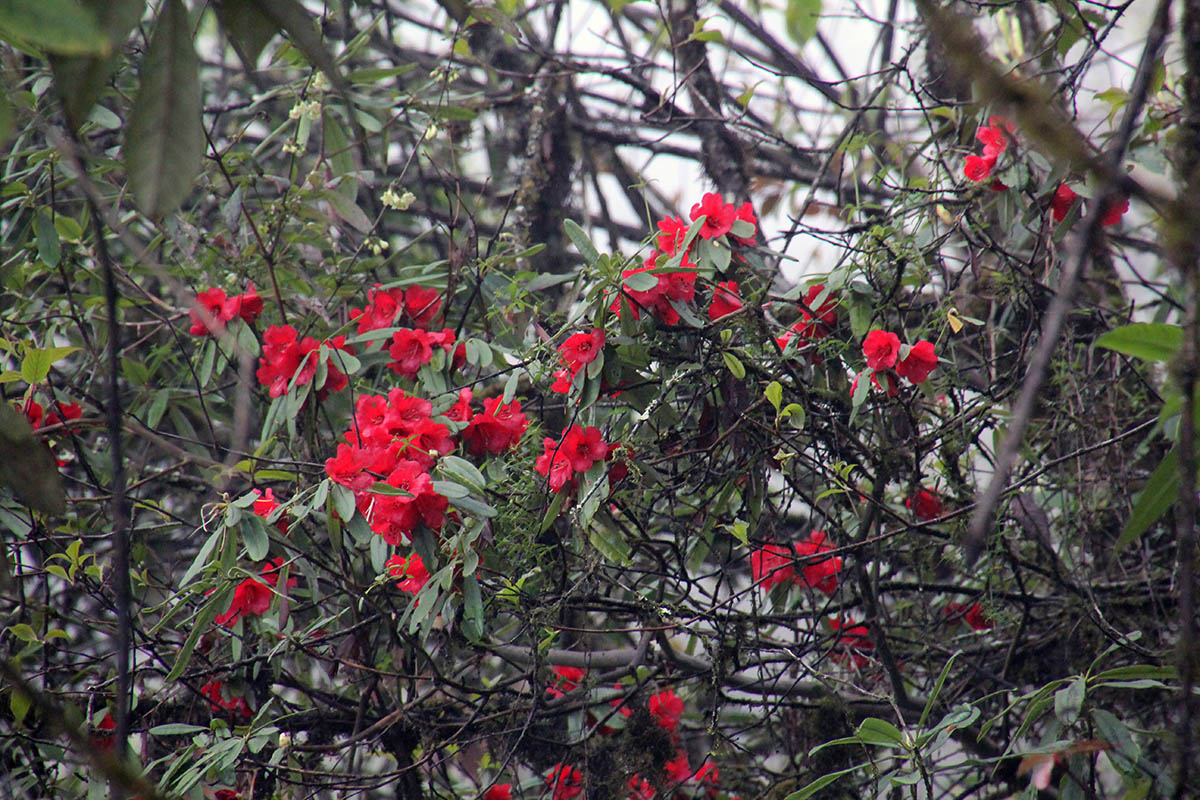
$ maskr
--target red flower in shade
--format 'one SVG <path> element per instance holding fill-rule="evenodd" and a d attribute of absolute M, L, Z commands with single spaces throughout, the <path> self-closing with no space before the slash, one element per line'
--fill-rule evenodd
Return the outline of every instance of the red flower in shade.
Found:
<path fill-rule="evenodd" d="M 235 587 L 233 599 L 228 610 L 214 619 L 218 625 L 232 625 L 240 616 L 258 616 L 263 614 L 269 609 L 273 594 L 272 586 L 253 578 L 247 578 Z M 282 564 L 282 557 L 264 565 L 263 572 L 264 577 L 273 577 L 278 565 Z M 295 585 L 295 579 L 289 579 L 288 588 Z"/>
<path fill-rule="evenodd" d="M 984 613 L 980 603 L 974 603 L 969 606 L 962 603 L 953 602 L 947 604 L 944 610 L 945 615 L 952 620 L 962 620 L 974 631 L 990 630 L 993 626 L 992 620 Z"/>
<path fill-rule="evenodd" d="M 545 784 L 553 788 L 553 800 L 573 800 L 582 793 L 582 776 L 577 768 L 559 762 L 545 776 Z"/>
<path fill-rule="evenodd" d="M 66 424 L 70 421 L 78 419 L 82 416 L 82 409 L 80 405 L 76 403 L 56 403 L 57 411 L 53 405 L 51 411 L 45 416 L 45 424 L 48 426 L 58 424 Z"/>
<path fill-rule="evenodd" d="M 738 208 L 736 219 L 740 221 L 744 221 L 749 223 L 757 228 L 757 220 L 750 202 L 746 201 Z M 755 244 L 755 239 L 753 235 L 749 237 L 732 236 L 735 240 L 744 245 L 751 246 Z"/>
<path fill-rule="evenodd" d="M 905 501 L 905 506 L 910 509 L 918 520 L 927 521 L 941 516 L 944 512 L 943 502 L 937 494 L 930 490 L 921 488 L 917 493 Z"/>
<path fill-rule="evenodd" d="M 763 546 L 751 554 L 751 567 L 752 575 L 756 584 L 761 584 L 765 592 L 769 591 L 773 586 L 792 581 L 795 576 L 792 564 L 791 552 L 785 547 L 781 545 L 771 543 Z"/>
<path fill-rule="evenodd" d="M 201 694 L 209 700 L 211 708 L 214 712 L 225 711 L 248 718 L 252 716 L 252 712 L 244 698 L 238 697 L 226 700 L 223 693 L 223 682 L 214 680 L 201 687 Z"/>
<path fill-rule="evenodd" d="M 241 794 L 235 790 L 229 789 L 220 789 L 215 791 L 214 796 L 214 800 L 241 800 Z"/>
<path fill-rule="evenodd" d="M 734 312 L 741 308 L 743 304 L 738 294 L 738 283 L 733 281 L 726 281 L 716 285 L 708 312 L 709 319 L 714 321 Z"/>
<path fill-rule="evenodd" d="M 658 249 L 667 254 L 674 256 L 677 252 L 678 248 L 685 238 L 689 226 L 679 216 L 660 219 L 656 224 L 660 232 L 657 236 L 656 241 Z"/>
<path fill-rule="evenodd" d="M 353 308 L 349 310 L 349 318 L 358 320 L 357 331 L 360 335 L 373 330 L 387 328 L 392 326 L 403 307 L 404 297 L 404 291 L 398 288 L 386 290 L 381 289 L 378 283 L 374 288 L 367 291 L 367 304 L 363 309 Z"/>
<path fill-rule="evenodd" d="M 1114 226 L 1120 222 L 1124 214 L 1128 211 L 1130 203 L 1128 197 L 1118 195 L 1106 198 L 1103 215 L 1100 222 L 1101 226 Z"/>
<path fill-rule="evenodd" d="M 890 368 L 896 365 L 898 358 L 900 346 L 900 340 L 896 334 L 880 330 L 874 330 L 869 333 L 863 343 L 863 350 L 868 368 L 875 370 Z"/>
<path fill-rule="evenodd" d="M 653 800 L 655 793 L 654 787 L 646 780 L 635 774 L 628 779 L 627 786 L 629 790 L 628 800 Z"/>
<path fill-rule="evenodd" d="M 804 348 L 811 342 L 827 337 L 832 331 L 832 326 L 836 324 L 836 312 L 837 302 L 832 293 L 826 293 L 824 284 L 815 284 L 808 289 L 803 302 L 798 304 L 803 318 L 792 325 L 787 332 L 775 340 L 783 351 L 794 336 L 798 338 L 797 349 Z M 817 308 L 817 300 L 824 292 L 825 296 Z"/>
<path fill-rule="evenodd" d="M 855 624 L 840 617 L 827 619 L 829 626 L 837 634 L 830 657 L 842 664 L 851 660 L 860 670 L 870 662 L 866 654 L 874 650 L 874 643 L 870 636 L 868 628 L 862 624 Z"/>
<path fill-rule="evenodd" d="M 426 331 L 406 328 L 402 328 L 393 335 L 388 351 L 393 360 L 387 366 L 396 373 L 414 379 L 420 368 L 431 360 L 433 351 L 429 335 Z"/>
<path fill-rule="evenodd" d="M 469 451 L 474 455 L 481 457 L 486 454 L 500 454 L 517 446 L 528 425 L 527 417 L 521 411 L 521 404 L 519 400 L 503 405 L 501 396 L 484 400 L 484 411 L 474 416 L 462 435 Z"/>
<path fill-rule="evenodd" d="M 42 426 L 45 418 L 44 410 L 42 406 L 30 397 L 26 401 L 23 406 L 19 409 L 29 422 L 32 429 L 35 430 Z"/>
<path fill-rule="evenodd" d="M 415 595 L 419 593 L 429 580 L 430 576 L 420 555 L 414 552 L 406 558 L 399 555 L 391 555 L 386 562 L 386 567 L 390 576 L 397 581 L 396 585 L 401 590 Z"/>
<path fill-rule="evenodd" d="M 601 431 L 594 427 L 583 428 L 577 425 L 573 425 L 568 429 L 563 438 L 561 449 L 570 460 L 572 469 L 576 472 L 586 472 L 594 462 L 604 460 L 608 452 L 608 445 L 603 441 Z"/>
<path fill-rule="evenodd" d="M 886 392 L 886 396 L 890 398 L 898 396 L 899 392 L 899 386 L 897 381 L 894 376 L 886 372 L 878 372 L 870 371 L 870 377 L 871 383 L 875 388 Z M 852 397 L 857 390 L 859 379 L 866 371 L 855 376 L 850 387 L 850 393 Z M 881 384 L 880 379 L 881 374 L 883 377 L 883 384 Z"/>
<path fill-rule="evenodd" d="M 310 336 L 298 341 L 298 335 L 294 328 L 286 325 L 268 327 L 263 335 L 262 355 L 256 375 L 260 383 L 269 387 L 270 396 L 274 398 L 286 393 L 293 380 L 297 386 L 306 385 L 313 380 L 321 357 L 319 351 L 322 345 Z M 323 383 L 316 387 L 320 398 L 332 391 L 338 391 L 347 385 L 346 377 L 337 366 L 335 358 L 327 360 L 327 375 Z M 345 344 L 345 337 L 339 336 L 325 343 L 329 348 L 354 353 L 353 348 Z"/>
<path fill-rule="evenodd" d="M 980 182 L 990 177 L 993 169 L 999 157 L 1005 150 L 1013 132 L 1011 124 L 999 117 L 994 116 L 989 119 L 989 125 L 979 127 L 975 137 L 984 144 L 982 156 L 971 155 L 965 159 L 964 174 L 970 180 Z"/>
<path fill-rule="evenodd" d="M 582 365 L 591 364 L 603 349 L 606 337 L 603 329 L 596 328 L 587 333 L 577 333 L 568 338 L 559 348 L 563 360 L 574 375 Z"/>
<path fill-rule="evenodd" d="M 611 486 L 627 477 L 629 473 L 629 465 L 634 455 L 632 447 L 627 444 L 619 443 L 613 443 L 608 446 L 605 458 L 611 461 L 608 473 L 608 479 Z"/>
<path fill-rule="evenodd" d="M 484 793 L 483 800 L 512 800 L 511 782 L 504 784 L 496 784 L 492 786 Z"/>
<path fill-rule="evenodd" d="M 91 743 L 94 748 L 103 752 L 112 752 L 116 743 L 114 738 L 116 725 L 115 721 L 108 712 L 98 724 L 96 733 L 89 737 Z"/>
<path fill-rule="evenodd" d="M 1064 183 L 1059 185 L 1054 194 L 1051 200 L 1050 209 L 1052 217 L 1056 223 L 1061 223 L 1066 217 L 1072 207 L 1078 198 L 1078 194 L 1068 185 Z"/>
<path fill-rule="evenodd" d="M 566 666 L 554 666 L 552 669 L 553 683 L 546 688 L 546 693 L 552 697 L 557 698 L 578 688 L 581 682 L 587 676 L 587 670 L 581 668 Z"/>
<path fill-rule="evenodd" d="M 691 221 L 695 221 L 702 216 L 706 218 L 699 232 L 700 237 L 710 240 L 728 233 L 738 215 L 738 209 L 731 203 L 725 203 L 721 194 L 717 193 L 705 193 L 701 202 L 693 205 L 690 214 Z"/>
<path fill-rule="evenodd" d="M 572 463 L 565 450 L 558 441 L 547 437 L 544 441 L 544 453 L 535 460 L 535 471 L 548 479 L 550 489 L 555 492 L 559 491 L 571 481 L 573 474 Z"/>
<path fill-rule="evenodd" d="M 837 581 L 837 573 L 842 569 L 842 559 L 837 556 L 808 562 L 793 579 L 797 583 L 810 587 L 830 596 L 836 591 Z M 811 533 L 806 540 L 793 544 L 797 556 L 806 557 L 833 550 L 834 546 L 827 541 L 828 537 L 825 531 L 818 530 Z"/>
<path fill-rule="evenodd" d="M 681 749 L 677 751 L 676 757 L 664 765 L 664 769 L 668 780 L 674 783 L 682 783 L 688 780 L 692 774 L 688 760 L 686 751 Z"/>
<path fill-rule="evenodd" d="M 692 779 L 699 784 L 708 783 L 715 788 L 719 782 L 719 770 L 717 766 L 714 762 L 708 761 L 703 764 L 696 772 Z"/>
<path fill-rule="evenodd" d="M 197 294 L 194 307 L 190 312 L 192 323 L 188 333 L 192 335 L 204 335 L 214 331 L 223 330 L 228 319 L 224 314 L 226 295 L 223 290 L 213 287 Z"/>
<path fill-rule="evenodd" d="M 896 365 L 896 370 L 900 376 L 915 384 L 923 383 L 932 371 L 937 368 L 939 362 L 934 350 L 933 344 L 922 339 L 910 347 L 908 356 Z"/>
<path fill-rule="evenodd" d="M 430 325 L 437 316 L 441 307 L 441 299 L 440 294 L 436 289 L 414 286 L 406 291 L 404 297 L 404 313 L 411 320 L 414 327 L 425 329 Z"/>
<path fill-rule="evenodd" d="M 265 520 L 276 509 L 281 505 L 274 496 L 273 489 L 268 488 L 265 493 L 256 489 L 255 491 L 258 496 L 253 505 L 253 511 L 257 516 L 261 517 Z M 286 516 L 282 515 L 277 519 L 275 524 L 278 530 L 283 534 L 287 534 L 288 530 L 288 522 Z"/>
<path fill-rule="evenodd" d="M 448 499 L 434 491 L 432 479 L 419 462 L 409 459 L 397 461 L 394 469 L 384 481 L 389 485 L 407 492 L 409 496 L 397 495 L 376 495 L 364 493 L 359 506 L 364 512 L 373 531 L 383 537 L 388 544 L 398 546 L 406 543 L 410 534 L 420 523 L 437 532 L 444 525 Z"/>
<path fill-rule="evenodd" d="M 680 718 L 684 709 L 683 701 L 670 689 L 666 689 L 651 696 L 648 703 L 649 712 L 659 726 L 668 731 L 675 732 L 678 727 Z"/>

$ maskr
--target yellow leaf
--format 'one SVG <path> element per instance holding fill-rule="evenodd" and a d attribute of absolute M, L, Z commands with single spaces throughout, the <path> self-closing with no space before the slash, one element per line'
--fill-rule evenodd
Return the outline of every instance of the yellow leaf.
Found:
<path fill-rule="evenodd" d="M 947 313 L 947 321 L 952 330 L 955 334 L 959 333 L 964 326 L 964 324 L 958 316 L 956 309 L 950 309 Z"/>

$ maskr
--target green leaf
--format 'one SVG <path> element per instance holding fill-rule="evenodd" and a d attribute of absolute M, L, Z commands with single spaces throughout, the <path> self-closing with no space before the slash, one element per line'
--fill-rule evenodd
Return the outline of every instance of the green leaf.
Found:
<path fill-rule="evenodd" d="M 1065 687 L 1056 692 L 1054 700 L 1055 714 L 1065 726 L 1070 726 L 1078 719 L 1086 693 L 1086 680 L 1081 676 L 1075 678 Z"/>
<path fill-rule="evenodd" d="M 181 723 L 169 723 L 152 727 L 148 731 L 149 734 L 154 736 L 185 735 L 193 734 L 210 730 L 203 726 Z"/>
<path fill-rule="evenodd" d="M 565 232 L 587 263 L 592 267 L 596 267 L 599 261 L 599 253 L 581 227 L 571 219 L 566 219 L 563 224 Z"/>
<path fill-rule="evenodd" d="M 34 220 L 34 225 L 37 243 L 38 257 L 45 265 L 52 268 L 57 267 L 61 260 L 61 244 L 52 219 L 49 212 L 44 208 L 38 210 Z"/>
<path fill-rule="evenodd" d="M 334 509 L 338 516 L 347 523 L 354 519 L 356 511 L 356 499 L 353 491 L 342 484 L 330 482 L 329 490 Z"/>
<path fill-rule="evenodd" d="M 623 279 L 623 286 L 630 291 L 639 292 L 644 292 L 653 290 L 658 284 L 658 277 L 648 271 L 634 272 Z"/>
<path fill-rule="evenodd" d="M 1130 515 L 1114 548 L 1115 553 L 1120 553 L 1124 547 L 1133 542 L 1154 524 L 1174 503 L 1177 498 L 1180 477 L 1178 467 L 1178 453 L 1176 449 L 1171 449 L 1151 475 L 1145 487 L 1137 497 Z"/>
<path fill-rule="evenodd" d="M 260 561 L 266 558 L 269 548 L 269 539 L 266 528 L 259 517 L 252 515 L 243 521 L 241 526 L 243 542 L 246 547 L 249 558 L 255 561 Z"/>
<path fill-rule="evenodd" d="M 313 17 L 297 0 L 253 0 L 256 7 L 268 18 L 287 33 L 295 47 L 301 51 L 309 62 L 324 72 L 332 85 L 345 95 L 349 87 L 324 43 L 321 35 Z"/>
<path fill-rule="evenodd" d="M 18 688 L 14 687 L 11 691 L 9 700 L 10 710 L 13 716 L 15 726 L 20 727 L 32 706 L 32 698 L 23 691 Z"/>
<path fill-rule="evenodd" d="M 33 628 L 28 623 L 18 623 L 8 627 L 8 631 L 13 635 L 24 642 L 31 643 L 39 640 Z"/>
<path fill-rule="evenodd" d="M 904 741 L 903 733 L 894 725 L 882 719 L 870 717 L 862 721 L 855 734 L 862 742 L 873 745 L 890 746 L 902 746 Z"/>
<path fill-rule="evenodd" d="M 187 11 L 180 0 L 165 0 L 151 35 L 150 42 L 139 72 L 141 82 L 129 116 L 123 153 L 131 187 L 143 213 L 151 217 L 159 217 L 174 211 L 192 190 L 205 145 L 201 119 L 201 93 L 198 72 L 199 63 L 193 45 Z"/>
<path fill-rule="evenodd" d="M 722 353 L 722 357 L 725 364 L 732 374 L 739 380 L 744 379 L 746 375 L 746 371 L 744 366 L 739 359 L 730 352 L 727 351 Z"/>
<path fill-rule="evenodd" d="M 776 381 L 771 381 L 764 391 L 764 395 L 778 413 L 780 411 L 782 398 L 782 387 L 780 383 Z"/>
<path fill-rule="evenodd" d="M 66 508 L 66 497 L 61 477 L 54 458 L 45 444 L 34 437 L 32 428 L 25 416 L 6 402 L 0 402 L 0 486 L 9 486 L 21 502 L 36 510 L 52 514 L 61 514 Z"/>
<path fill-rule="evenodd" d="M 451 455 L 446 455 L 441 458 L 438 465 L 438 470 L 457 479 L 461 482 L 480 492 L 486 489 L 486 480 L 480 471 L 471 463 L 459 457 Z"/>
<path fill-rule="evenodd" d="M 628 564 L 631 550 L 624 536 L 618 529 L 599 524 L 592 524 L 588 531 L 589 540 L 593 547 L 610 562 L 620 565 Z"/>
<path fill-rule="evenodd" d="M 1157 323 L 1134 323 L 1110 330 L 1096 340 L 1096 345 L 1151 362 L 1162 362 L 1171 359 L 1182 345 L 1183 331 L 1181 326 Z"/>
<path fill-rule="evenodd" d="M 66 347 L 36 348 L 27 348 L 21 366 L 21 379 L 30 384 L 36 384 L 45 380 L 53 364 L 79 349 L 78 347 Z"/>
<path fill-rule="evenodd" d="M 0 84 L 0 146 L 5 145 L 11 136 L 14 124 L 12 107 L 4 87 Z"/>
<path fill-rule="evenodd" d="M 246 68 L 250 70 L 254 69 L 261 51 L 280 30 L 279 24 L 266 15 L 259 9 L 255 0 L 223 0 L 216 6 L 217 16 L 223 30 L 229 37 L 230 41 Z"/>
<path fill-rule="evenodd" d="M 483 638 L 484 622 L 481 594 L 477 578 L 473 574 L 463 579 L 462 587 L 464 603 L 463 608 L 463 632 L 470 641 L 477 641 Z"/>
<path fill-rule="evenodd" d="M 0 39 L 17 46 L 38 48 L 48 53 L 72 55 L 107 55 L 112 52 L 112 45 L 101 29 L 94 15 L 75 0 L 6 0 L 0 4 Z"/>
<path fill-rule="evenodd" d="M 210 595 L 192 621 L 190 631 L 181 648 L 175 662 L 165 681 L 169 683 L 175 681 L 180 677 L 190 661 L 192 653 L 201 635 L 209 629 L 220 610 L 228 608 L 234 589 L 233 585 L 229 584 Z"/>
<path fill-rule="evenodd" d="M 373 223 L 363 210 L 350 198 L 336 190 L 326 190 L 320 194 L 330 205 L 337 217 L 344 221 L 361 233 L 369 233 L 374 227 Z"/>
<path fill-rule="evenodd" d="M 84 0 L 83 6 L 93 13 L 101 30 L 112 50 L 108 55 L 57 55 L 50 58 L 55 81 L 55 88 L 60 98 L 68 120 L 72 127 L 77 128 L 84 123 L 105 89 L 120 57 L 120 48 L 141 18 L 145 8 L 145 0 Z"/>
<path fill-rule="evenodd" d="M 788 33 L 798 44 L 803 45 L 815 35 L 820 17 L 822 7 L 821 0 L 788 0 L 785 12 L 785 22 Z"/>
<path fill-rule="evenodd" d="M 859 764 L 848 768 L 821 776 L 803 788 L 786 796 L 785 800 L 805 800 L 843 776 L 862 769 L 868 765 L 865 764 Z"/>

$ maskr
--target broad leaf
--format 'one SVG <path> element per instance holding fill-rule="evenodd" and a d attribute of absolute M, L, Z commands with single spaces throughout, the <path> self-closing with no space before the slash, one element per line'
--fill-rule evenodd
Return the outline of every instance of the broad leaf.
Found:
<path fill-rule="evenodd" d="M 49 53 L 75 55 L 108 55 L 113 49 L 93 14 L 76 0 L 7 0 L 0 4 L 0 39 L 21 48 L 36 48 Z"/>
<path fill-rule="evenodd" d="M 1156 323 L 1134 323 L 1110 330 L 1096 340 L 1096 345 L 1151 362 L 1163 362 L 1173 357 L 1182 344 L 1183 332 L 1181 326 Z"/>
<path fill-rule="evenodd" d="M 1177 450 L 1172 449 L 1155 470 L 1135 502 L 1134 507 L 1114 548 L 1117 553 L 1151 527 L 1173 504 L 1178 496 L 1179 478 Z"/>
<path fill-rule="evenodd" d="M 117 64 L 120 48 L 141 18 L 145 8 L 145 0 L 83 0 L 84 7 L 94 15 L 100 29 L 112 49 L 107 55 L 59 55 L 51 58 L 56 90 L 61 100 L 69 123 L 77 128 L 84 122 L 100 97 Z"/>

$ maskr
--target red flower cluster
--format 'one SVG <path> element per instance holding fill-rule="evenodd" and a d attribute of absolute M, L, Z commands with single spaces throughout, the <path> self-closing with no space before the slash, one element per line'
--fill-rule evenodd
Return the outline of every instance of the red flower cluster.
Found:
<path fill-rule="evenodd" d="M 413 286 L 405 290 L 400 288 L 382 289 L 378 283 L 367 292 L 367 306 L 361 309 L 353 308 L 349 311 L 350 318 L 358 320 L 357 330 L 360 335 L 373 330 L 391 327 L 401 315 L 414 328 L 427 329 L 439 313 L 441 306 L 440 293 L 435 289 Z"/>
<path fill-rule="evenodd" d="M 977 631 L 987 630 L 993 627 L 992 621 L 985 613 L 979 603 L 975 603 L 968 606 L 962 603 L 952 602 L 945 607 L 944 612 L 947 618 L 955 621 L 960 620 L 966 623 L 972 630 Z"/>
<path fill-rule="evenodd" d="M 738 284 L 734 281 L 726 281 L 717 284 L 714 289 L 711 303 L 708 312 L 709 319 L 715 321 L 742 308 L 743 303 L 738 293 Z"/>
<path fill-rule="evenodd" d="M 829 336 L 836 321 L 837 301 L 831 293 L 827 293 L 817 308 L 816 301 L 825 291 L 824 284 L 815 284 L 808 289 L 803 302 L 799 304 L 801 319 L 795 323 L 783 335 L 775 339 L 781 351 L 786 349 L 794 337 L 797 342 L 797 350 L 802 350 L 808 347 L 811 343 Z"/>
<path fill-rule="evenodd" d="M 246 578 L 234 589 L 234 595 L 228 610 L 214 619 L 216 623 L 222 625 L 232 625 L 240 616 L 259 616 L 265 613 L 270 607 L 273 594 L 278 588 L 278 574 L 284 560 L 278 557 L 264 564 L 261 573 L 266 583 L 255 578 Z M 289 577 L 285 588 L 293 588 L 297 583 L 297 578 Z"/>
<path fill-rule="evenodd" d="M 322 343 L 311 337 L 300 339 L 296 330 L 290 325 L 268 327 L 264 333 L 260 365 L 256 372 L 257 378 L 261 384 L 269 387 L 269 393 L 272 398 L 284 395 L 294 380 L 296 386 L 306 385 L 313 381 L 322 358 L 320 351 L 323 345 L 327 350 L 340 350 L 354 355 L 354 348 L 346 344 L 344 336 L 337 336 Z M 338 358 L 327 354 L 323 359 L 326 365 L 326 376 L 320 386 L 314 386 L 320 399 L 324 399 L 329 393 L 343 390 L 348 384 L 348 379 L 338 366 Z"/>
<path fill-rule="evenodd" d="M 984 145 L 982 156 L 971 155 L 966 158 L 964 166 L 964 174 L 970 181 L 981 182 L 990 177 L 999 157 L 1005 150 L 1014 132 L 1013 126 L 1001 117 L 992 116 L 987 126 L 982 126 L 977 130 L 976 137 Z"/>
<path fill-rule="evenodd" d="M 689 216 L 693 222 L 704 216 L 705 220 L 699 232 L 700 237 L 710 240 L 730 233 L 735 221 L 745 221 L 756 227 L 757 222 L 752 205 L 748 201 L 737 207 L 731 203 L 725 203 L 721 193 L 705 193 L 701 202 L 693 205 Z M 733 236 L 735 240 L 744 245 L 754 245 L 754 237 L 741 237 Z"/>
<path fill-rule="evenodd" d="M 386 567 L 390 576 L 397 581 L 396 585 L 401 590 L 415 595 L 419 593 L 429 580 L 430 576 L 421 556 L 415 552 L 406 558 L 397 554 L 389 557 L 386 563 Z"/>
<path fill-rule="evenodd" d="M 553 698 L 560 698 L 566 693 L 576 690 L 587 675 L 587 669 L 560 665 L 552 667 L 553 683 L 546 690 L 546 694 Z"/>
<path fill-rule="evenodd" d="M 213 287 L 199 293 L 196 298 L 195 307 L 189 312 L 192 323 L 189 331 L 191 335 L 203 335 L 224 330 L 226 324 L 236 317 L 240 317 L 248 324 L 253 323 L 264 307 L 262 299 L 258 296 L 253 283 L 249 283 L 247 291 L 235 297 L 227 297 L 223 290 Z"/>
<path fill-rule="evenodd" d="M 842 569 L 842 559 L 836 556 L 813 561 L 811 557 L 834 549 L 825 531 L 818 530 L 812 532 L 804 541 L 793 543 L 791 550 L 780 544 L 768 544 L 751 554 L 751 571 L 756 584 L 769 591 L 773 586 L 790 582 L 815 589 L 830 596 L 837 590 L 837 573 Z M 794 557 L 805 558 L 808 562 L 797 572 L 794 565 Z"/>
<path fill-rule="evenodd" d="M 448 327 L 437 333 L 419 329 L 401 328 L 393 334 L 388 351 L 393 360 L 387 366 L 397 374 L 414 379 L 421 367 L 431 361 L 435 347 L 440 347 L 447 353 L 453 353 L 452 358 L 456 367 L 461 364 L 459 354 L 455 349 L 455 332 Z M 462 349 L 462 360 L 465 360 L 465 345 Z"/>
<path fill-rule="evenodd" d="M 582 776 L 577 768 L 559 762 L 545 776 L 545 784 L 553 788 L 553 800 L 575 800 L 582 792 Z"/>
<path fill-rule="evenodd" d="M 23 406 L 18 409 L 28 420 L 32 429 L 36 430 L 43 426 L 64 424 L 82 417 L 82 408 L 76 403 L 57 403 L 47 415 L 42 406 L 30 397 L 26 401 Z"/>
<path fill-rule="evenodd" d="M 870 636 L 868 628 L 862 624 L 856 624 L 841 617 L 832 617 L 827 620 L 830 628 L 837 634 L 833 646 L 831 657 L 839 663 L 846 663 L 851 661 L 860 669 L 865 667 L 869 662 L 869 653 L 873 652 L 874 643 Z"/>
<path fill-rule="evenodd" d="M 565 368 L 554 373 L 555 381 L 550 390 L 557 393 L 568 393 L 575 378 L 580 369 L 595 361 L 604 348 L 606 337 L 603 329 L 595 328 L 589 332 L 572 334 L 558 349 Z"/>
<path fill-rule="evenodd" d="M 256 489 L 255 492 L 258 496 L 253 505 L 253 513 L 266 520 L 275 509 L 279 508 L 281 505 L 274 496 L 272 489 L 268 488 L 265 493 Z M 288 522 L 285 515 L 281 515 L 277 520 L 275 524 L 277 529 L 282 533 L 286 535 L 288 531 Z"/>
<path fill-rule="evenodd" d="M 601 431 L 595 427 L 583 428 L 578 425 L 572 425 L 564 434 L 562 439 L 558 441 L 548 437 L 544 439 L 544 453 L 535 461 L 535 469 L 538 474 L 548 478 L 551 491 L 558 492 L 572 481 L 575 473 L 586 472 L 594 463 L 606 459 L 618 446 L 606 444 L 603 440 Z"/>
<path fill-rule="evenodd" d="M 918 520 L 925 521 L 931 520 L 941 516 L 944 512 L 944 504 L 940 497 L 931 490 L 921 488 L 918 492 L 905 501 L 905 506 L 910 509 Z"/>
<path fill-rule="evenodd" d="M 651 696 L 648 702 L 649 712 L 659 726 L 672 733 L 677 733 L 680 718 L 684 710 L 684 702 L 670 689 L 666 689 Z"/>
<path fill-rule="evenodd" d="M 937 368 L 939 361 L 932 343 L 922 340 L 910 346 L 906 357 L 900 358 L 902 346 L 897 335 L 888 331 L 876 330 L 869 333 L 863 342 L 863 351 L 868 369 L 872 371 L 871 379 L 876 386 L 880 386 L 877 375 L 893 368 L 900 376 L 915 384 L 924 382 L 930 373 Z M 887 393 L 889 397 L 898 394 L 899 388 L 895 380 L 888 375 Z M 859 381 L 856 376 L 851 388 L 851 395 L 855 392 Z"/>
<path fill-rule="evenodd" d="M 214 680 L 201 687 L 201 694 L 209 700 L 212 711 L 217 712 L 225 711 L 235 715 L 248 718 L 253 715 L 249 706 L 243 696 L 229 699 L 224 698 L 222 681 Z"/>
<path fill-rule="evenodd" d="M 527 416 L 522 413 L 520 399 L 504 405 L 502 396 L 484 399 L 484 411 L 469 417 L 469 423 L 462 433 L 462 437 L 467 449 L 471 454 L 481 457 L 487 454 L 498 455 L 516 447 L 528 426 Z"/>
<path fill-rule="evenodd" d="M 512 800 L 511 782 L 504 784 L 496 784 L 490 787 L 484 794 L 483 800 Z"/>
<path fill-rule="evenodd" d="M 1068 185 L 1064 183 L 1057 188 L 1050 202 L 1050 210 L 1055 223 L 1061 223 L 1080 196 Z M 1105 209 L 1100 221 L 1102 226 L 1114 226 L 1120 222 L 1124 214 L 1129 208 L 1129 198 L 1122 196 L 1117 196 L 1106 202 Z"/>

